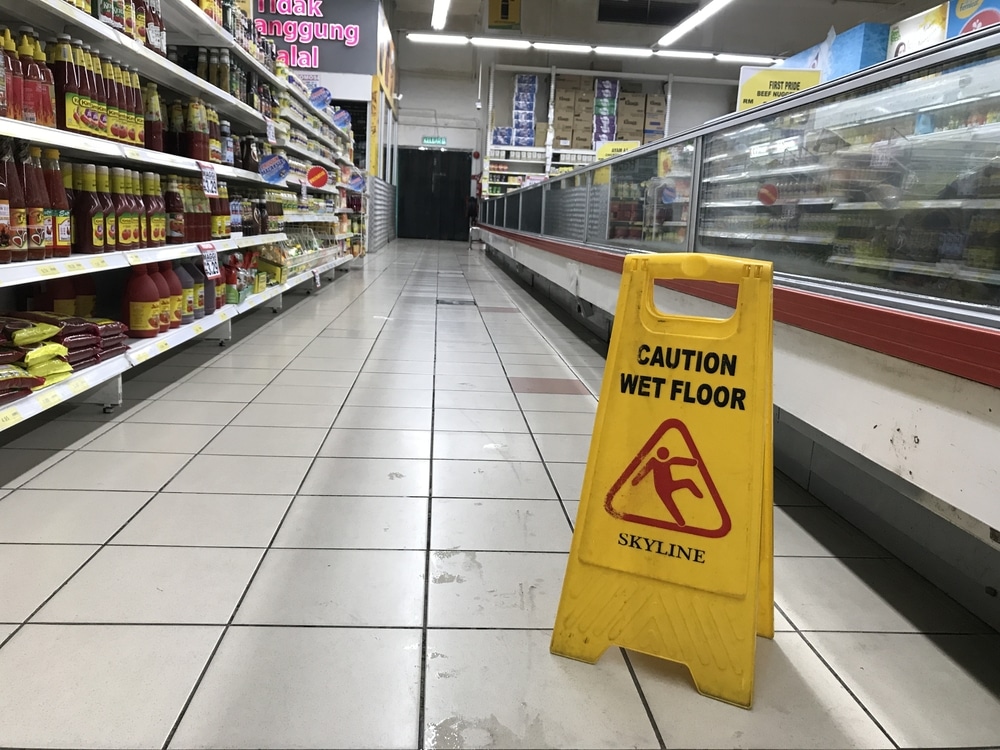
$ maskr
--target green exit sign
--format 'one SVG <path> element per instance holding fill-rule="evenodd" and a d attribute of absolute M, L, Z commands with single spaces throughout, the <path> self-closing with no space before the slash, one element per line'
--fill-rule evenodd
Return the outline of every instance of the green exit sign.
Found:
<path fill-rule="evenodd" d="M 437 146 L 442 147 L 447 145 L 447 141 L 446 137 L 440 136 L 424 136 L 422 140 L 423 145 L 428 146 Z"/>

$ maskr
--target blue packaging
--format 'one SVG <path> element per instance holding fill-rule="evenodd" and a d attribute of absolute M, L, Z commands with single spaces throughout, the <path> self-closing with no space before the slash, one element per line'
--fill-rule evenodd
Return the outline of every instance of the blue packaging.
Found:
<path fill-rule="evenodd" d="M 513 139 L 513 128 L 507 127 L 497 127 L 493 129 L 491 143 L 496 146 L 508 146 L 512 145 Z"/>
<path fill-rule="evenodd" d="M 950 4 L 947 37 L 951 38 L 976 31 L 980 29 L 1000 23 L 1000 0 L 953 0 Z"/>
<path fill-rule="evenodd" d="M 533 111 L 535 107 L 536 95 L 532 92 L 516 92 L 514 98 L 514 109 L 523 110 L 529 110 Z"/>
<path fill-rule="evenodd" d="M 617 100 L 620 90 L 620 82 L 615 79 L 596 79 L 595 84 L 595 97 L 609 99 L 613 98 Z"/>
<path fill-rule="evenodd" d="M 515 135 L 512 145 L 516 147 L 534 147 L 535 143 L 534 136 L 534 132 L 529 136 L 523 136 Z"/>
<path fill-rule="evenodd" d="M 519 126 L 530 126 L 534 128 L 535 116 L 533 111 L 527 111 L 515 110 L 513 113 L 513 124 L 515 128 Z"/>
<path fill-rule="evenodd" d="M 515 92 L 522 93 L 536 93 L 538 89 L 538 78 L 536 75 L 526 74 L 517 74 L 515 77 Z"/>

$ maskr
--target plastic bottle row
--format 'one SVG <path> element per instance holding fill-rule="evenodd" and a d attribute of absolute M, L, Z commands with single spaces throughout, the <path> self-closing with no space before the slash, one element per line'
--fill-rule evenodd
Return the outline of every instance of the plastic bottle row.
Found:
<path fill-rule="evenodd" d="M 171 45 L 168 49 L 168 59 L 182 67 L 195 73 L 199 78 L 244 102 L 266 117 L 274 117 L 277 109 L 277 98 L 271 88 L 255 71 L 233 62 L 228 49 L 209 49 L 202 47 L 178 47 Z"/>

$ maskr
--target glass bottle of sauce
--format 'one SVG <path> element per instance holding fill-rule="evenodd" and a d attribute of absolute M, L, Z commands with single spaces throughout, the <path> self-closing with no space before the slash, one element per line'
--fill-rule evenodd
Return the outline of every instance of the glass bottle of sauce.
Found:
<path fill-rule="evenodd" d="M 162 152 L 164 148 L 163 126 L 159 94 L 156 83 L 147 83 L 144 106 L 145 110 L 144 118 L 145 138 L 145 147 L 149 149 Z"/>
<path fill-rule="evenodd" d="M 16 163 L 13 157 L 12 144 L 9 139 L 3 139 L 2 144 L 2 156 L 10 213 L 10 222 L 9 226 L 11 262 L 27 261 L 27 220 L 26 205 L 21 181 Z"/>
<path fill-rule="evenodd" d="M 5 84 L 7 101 L 8 115 L 11 119 L 23 120 L 23 67 L 18 56 L 15 43 L 8 28 L 4 29 L 2 40 L 3 44 L 5 75 Z"/>
<path fill-rule="evenodd" d="M 230 238 L 232 234 L 232 215 L 230 199 L 228 190 L 228 186 L 225 182 L 220 185 L 220 193 L 223 224 L 223 238 L 226 239 Z"/>
<path fill-rule="evenodd" d="M 194 305 L 194 318 L 199 319 L 204 318 L 206 311 L 205 307 L 206 297 L 205 277 L 203 273 L 199 270 L 193 261 L 189 261 L 182 266 L 193 281 Z"/>
<path fill-rule="evenodd" d="M 146 30 L 145 43 L 147 47 L 155 52 L 159 53 L 159 35 L 161 22 L 158 13 L 155 0 L 150 0 L 146 5 Z"/>
<path fill-rule="evenodd" d="M 218 80 L 218 87 L 222 89 L 225 93 L 231 93 L 231 59 L 229 49 L 223 49 L 220 53 L 219 61 Z"/>
<path fill-rule="evenodd" d="M 167 234 L 166 239 L 168 244 L 182 244 L 186 242 L 185 235 L 185 217 L 183 200 L 178 178 L 172 174 L 168 179 L 165 197 L 166 223 Z"/>
<path fill-rule="evenodd" d="M 146 172 L 141 175 L 142 193 L 141 197 L 144 213 L 143 225 L 140 229 L 146 238 L 146 247 L 156 248 L 160 246 L 155 226 L 156 222 L 157 207 L 153 193 L 155 184 L 155 175 L 151 172 Z"/>
<path fill-rule="evenodd" d="M 99 50 L 93 49 L 90 53 L 90 64 L 94 74 L 98 122 L 97 129 L 99 137 L 109 138 L 108 84 L 104 76 L 99 54 Z"/>
<path fill-rule="evenodd" d="M 59 258 L 68 257 L 71 253 L 71 241 L 70 202 L 65 190 L 64 179 L 61 169 L 58 149 L 44 149 L 42 167 L 46 188 L 48 192 L 52 215 L 52 239 L 53 257 Z"/>
<path fill-rule="evenodd" d="M 136 230 L 139 241 L 139 246 L 144 249 L 152 247 L 150 240 L 147 209 L 142 192 L 142 176 L 140 172 L 133 170 L 131 173 L 132 179 L 131 183 L 132 187 L 132 200 L 135 207 L 136 217 Z"/>
<path fill-rule="evenodd" d="M 209 160 L 213 163 L 222 163 L 222 141 L 219 118 L 217 111 L 213 108 L 207 108 L 208 121 L 209 127 L 208 137 L 209 145 Z"/>
<path fill-rule="evenodd" d="M 145 0 L 135 0 L 135 38 L 145 46 L 147 42 L 147 33 L 148 13 Z"/>
<path fill-rule="evenodd" d="M 118 215 L 111 194 L 111 184 L 108 166 L 97 166 L 96 171 L 96 194 L 100 204 L 104 227 L 103 236 L 104 240 L 102 252 L 114 252 L 125 247 L 121 245 L 121 240 L 119 236 Z"/>
<path fill-rule="evenodd" d="M 80 86 L 79 73 L 73 58 L 73 49 L 71 45 L 69 35 L 62 34 L 58 36 L 54 52 L 53 73 L 56 90 L 56 125 L 59 129 L 68 130 L 74 129 L 71 125 L 79 103 Z"/>
<path fill-rule="evenodd" d="M 109 196 L 117 231 L 117 250 L 126 251 L 134 249 L 133 239 L 131 229 L 131 206 L 124 193 L 124 169 L 120 167 L 115 167 L 110 170 L 111 195 Z M 98 172 L 99 191 L 102 191 L 100 170 L 107 168 L 99 167 Z"/>
<path fill-rule="evenodd" d="M 34 46 L 34 59 L 39 68 L 43 81 L 43 85 L 37 113 L 40 118 L 39 124 L 49 127 L 56 127 L 56 103 L 54 77 L 47 63 L 47 59 L 39 41 L 35 39 Z"/>
<path fill-rule="evenodd" d="M 74 190 L 73 213 L 76 230 L 76 241 L 75 251 L 79 253 L 91 254 L 104 252 L 105 223 L 104 218 L 104 205 L 97 191 L 97 170 L 94 164 L 77 165 L 74 171 Z"/>
<path fill-rule="evenodd" d="M 129 68 L 132 93 L 132 101 L 133 107 L 132 112 L 135 131 L 135 139 L 134 143 L 139 146 L 143 146 L 145 142 L 144 123 L 144 108 L 142 91 L 137 68 Z"/>
<path fill-rule="evenodd" d="M 75 195 L 74 188 L 74 167 L 69 161 L 60 161 L 60 168 L 63 180 L 64 189 L 69 206 L 70 218 L 70 240 L 71 252 L 76 245 L 76 235 L 75 220 L 73 215 Z"/>
<path fill-rule="evenodd" d="M 28 233 L 28 260 L 43 260 L 47 257 L 51 257 L 51 208 L 40 163 L 41 149 L 38 147 L 29 147 L 27 160 L 23 164 L 25 202 L 27 211 Z"/>
<path fill-rule="evenodd" d="M 79 48 L 81 84 L 81 92 L 86 89 L 86 109 L 83 123 L 86 134 L 97 136 L 101 135 L 100 124 L 100 102 L 98 96 L 95 72 L 93 68 L 89 45 L 81 44 Z"/>
<path fill-rule="evenodd" d="M 128 36 L 134 39 L 136 38 L 135 15 L 135 7 L 134 0 L 124 0 L 124 9 L 123 13 L 124 25 L 123 32 Z"/>
<path fill-rule="evenodd" d="M 220 120 L 221 149 L 222 153 L 222 163 L 231 166 L 234 164 L 234 148 L 230 122 L 226 120 Z"/>
<path fill-rule="evenodd" d="M 115 59 L 112 62 L 112 69 L 118 101 L 118 140 L 124 143 L 128 143 L 129 124 L 130 118 L 129 118 L 127 90 L 124 84 L 124 72 L 119 61 Z"/>
<path fill-rule="evenodd" d="M 105 99 L 103 109 L 106 114 L 104 121 L 104 136 L 109 139 L 119 141 L 121 129 L 120 123 L 121 117 L 118 90 L 115 79 L 114 69 L 110 55 L 100 55 L 97 61 L 97 66 L 101 71 L 104 88 L 103 92 Z"/>
<path fill-rule="evenodd" d="M 182 288 L 181 317 L 181 325 L 187 325 L 192 323 L 195 318 L 195 299 L 194 280 L 192 276 L 188 273 L 183 264 L 178 261 L 172 270 L 179 280 Z"/>

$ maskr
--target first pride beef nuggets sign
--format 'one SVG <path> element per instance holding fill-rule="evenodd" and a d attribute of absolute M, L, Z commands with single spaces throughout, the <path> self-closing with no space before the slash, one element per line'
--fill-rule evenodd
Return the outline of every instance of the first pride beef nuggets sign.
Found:
<path fill-rule="evenodd" d="M 629 255 L 625 260 L 612 337 L 569 562 L 552 641 L 553 653 L 594 663 L 609 645 L 618 645 L 688 665 L 700 692 L 744 707 L 751 705 L 756 635 L 773 636 L 771 422 L 772 264 L 699 254 Z M 652 302 L 656 280 L 676 278 L 733 283 L 739 289 L 735 313 L 727 319 L 676 317 L 661 313 Z"/>

